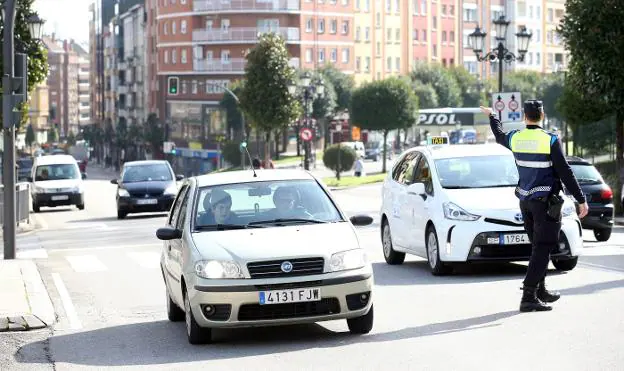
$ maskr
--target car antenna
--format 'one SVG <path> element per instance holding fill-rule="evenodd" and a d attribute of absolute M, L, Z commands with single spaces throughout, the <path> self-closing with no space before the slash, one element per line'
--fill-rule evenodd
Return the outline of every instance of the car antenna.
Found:
<path fill-rule="evenodd" d="M 256 177 L 257 177 L 254 166 L 253 165 L 253 161 L 249 152 L 247 148 L 247 144 L 244 140 L 240 145 L 240 150 L 242 151 L 244 150 L 247 154 L 250 162 L 251 168 L 253 172 L 253 176 Z"/>

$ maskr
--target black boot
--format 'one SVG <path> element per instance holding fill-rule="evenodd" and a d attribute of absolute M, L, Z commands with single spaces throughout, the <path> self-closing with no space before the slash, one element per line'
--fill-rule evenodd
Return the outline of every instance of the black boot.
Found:
<path fill-rule="evenodd" d="M 559 292 L 552 292 L 547 290 L 545 284 L 545 280 L 542 280 L 538 285 L 537 294 L 537 298 L 542 301 L 546 303 L 551 303 L 556 301 L 560 299 L 561 296 Z"/>
<path fill-rule="evenodd" d="M 523 290 L 523 294 L 520 305 L 520 312 L 545 311 L 549 311 L 553 308 L 547 305 L 537 298 L 537 287 L 531 287 L 525 286 L 521 289 Z"/>

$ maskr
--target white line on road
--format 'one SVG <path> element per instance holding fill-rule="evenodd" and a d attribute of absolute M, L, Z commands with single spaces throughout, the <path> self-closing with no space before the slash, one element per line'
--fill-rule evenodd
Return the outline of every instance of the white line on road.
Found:
<path fill-rule="evenodd" d="M 94 255 L 82 255 L 80 256 L 66 256 L 66 259 L 70 264 L 74 270 L 79 273 L 89 273 L 102 271 L 106 271 L 107 267 Z"/>
<path fill-rule="evenodd" d="M 127 255 L 132 259 L 139 265 L 144 268 L 150 268 L 148 269 L 157 268 L 160 266 L 160 252 L 128 252 Z"/>
<path fill-rule="evenodd" d="M 624 269 L 619 268 L 615 267 L 611 267 L 604 265 L 592 263 L 582 262 L 578 262 L 583 266 L 597 268 L 602 270 L 606 270 L 612 272 L 619 272 L 624 273 Z"/>
<path fill-rule="evenodd" d="M 52 273 L 52 277 L 57 290 L 60 296 L 62 304 L 69 321 L 71 329 L 78 329 L 83 328 L 79 318 L 70 296 L 59 274 L 57 273 Z"/>
<path fill-rule="evenodd" d="M 33 249 L 17 250 L 17 258 L 24 259 L 47 259 L 48 255 L 46 250 L 42 248 L 37 248 Z"/>
<path fill-rule="evenodd" d="M 105 250 L 124 249 L 128 249 L 150 247 L 162 247 L 162 243 L 153 243 L 149 244 L 124 245 L 119 246 L 115 245 L 81 247 L 80 248 L 52 249 L 48 252 L 53 253 L 60 253 L 81 251 L 90 250 L 88 251 L 95 250 Z"/>

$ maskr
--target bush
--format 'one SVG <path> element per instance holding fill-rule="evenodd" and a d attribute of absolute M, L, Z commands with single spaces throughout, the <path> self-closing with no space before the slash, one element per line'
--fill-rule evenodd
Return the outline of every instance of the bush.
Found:
<path fill-rule="evenodd" d="M 338 170 L 338 163 L 339 145 L 335 144 L 330 146 L 324 151 L 323 160 L 325 167 L 334 171 L 337 173 L 342 172 L 348 171 L 352 168 L 356 158 L 356 153 L 353 148 L 346 146 L 340 146 L 340 170 Z"/>
<path fill-rule="evenodd" d="M 229 163 L 233 167 L 239 167 L 241 164 L 241 154 L 239 144 L 238 142 L 226 141 L 221 147 L 222 154 L 225 161 Z"/>

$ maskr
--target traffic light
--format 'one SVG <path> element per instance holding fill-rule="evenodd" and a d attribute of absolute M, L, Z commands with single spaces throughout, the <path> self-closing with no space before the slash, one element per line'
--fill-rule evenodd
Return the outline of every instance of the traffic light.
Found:
<path fill-rule="evenodd" d="M 179 79 L 178 77 L 169 77 L 168 80 L 168 91 L 169 95 L 178 95 L 178 91 Z"/>

